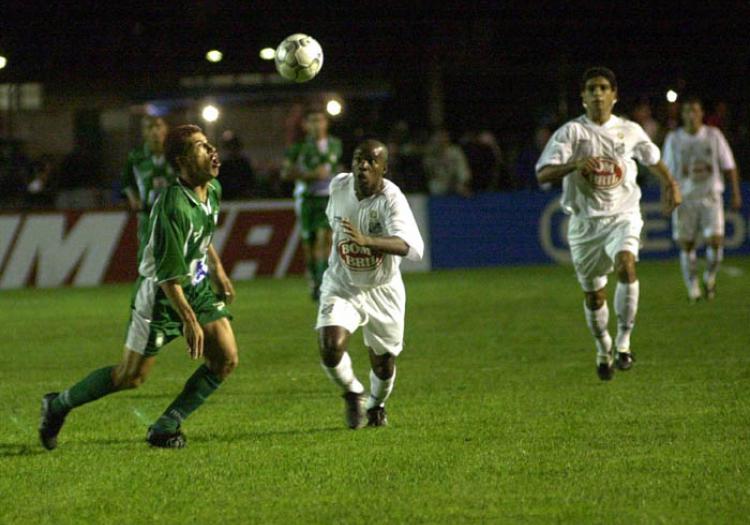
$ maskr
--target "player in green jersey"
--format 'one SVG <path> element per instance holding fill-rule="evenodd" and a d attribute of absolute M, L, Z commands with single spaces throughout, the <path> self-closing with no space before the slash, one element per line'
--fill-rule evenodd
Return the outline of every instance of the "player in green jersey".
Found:
<path fill-rule="evenodd" d="M 164 144 L 168 131 L 168 127 L 164 119 L 147 115 L 142 118 L 142 134 L 144 142 L 142 146 L 131 151 L 128 156 L 122 179 L 122 192 L 127 198 L 130 209 L 138 214 L 138 238 L 140 243 L 148 226 L 148 220 L 150 211 L 161 191 L 175 182 L 176 175 L 172 167 L 166 160 L 164 153 Z M 140 248 L 137 259 L 140 260 Z"/>
<path fill-rule="evenodd" d="M 301 226 L 304 252 L 308 273 L 312 281 L 312 293 L 314 301 L 318 299 L 323 274 L 326 268 L 331 246 L 331 231 L 326 214 L 330 181 L 339 171 L 343 151 L 341 140 L 328 134 L 329 123 L 325 113 L 317 109 L 311 109 L 306 112 L 304 124 L 307 135 L 303 140 L 292 145 L 286 152 L 281 175 L 286 179 L 295 181 L 295 206 Z"/>
<path fill-rule="evenodd" d="M 167 159 L 179 172 L 179 179 L 161 194 L 153 206 L 144 237 L 138 277 L 134 288 L 123 356 L 118 365 L 101 368 L 63 392 L 46 394 L 42 400 L 42 417 L 39 433 L 43 446 L 49 450 L 57 447 L 57 436 L 68 413 L 74 408 L 120 390 L 135 388 L 142 384 L 155 363 L 156 355 L 164 345 L 181 334 L 185 336 L 190 357 L 205 361 L 187 381 L 183 390 L 148 430 L 147 441 L 154 446 L 180 449 L 187 441 L 180 429 L 182 421 L 201 405 L 205 400 L 238 365 L 238 351 L 226 304 L 234 298 L 234 289 L 211 243 L 218 219 L 221 188 L 216 179 L 220 165 L 217 152 L 197 126 L 187 125 L 175 128 L 167 137 L 165 151 Z"/>

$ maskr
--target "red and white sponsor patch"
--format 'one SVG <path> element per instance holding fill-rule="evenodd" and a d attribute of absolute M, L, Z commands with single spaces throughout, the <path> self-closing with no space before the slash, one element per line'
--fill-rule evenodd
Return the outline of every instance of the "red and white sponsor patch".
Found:
<path fill-rule="evenodd" d="M 354 271 L 369 271 L 375 269 L 383 262 L 383 253 L 375 252 L 369 248 L 360 245 L 350 240 L 345 240 L 338 243 L 337 247 L 337 251 L 343 263 L 349 268 Z"/>
<path fill-rule="evenodd" d="M 595 158 L 597 167 L 594 171 L 587 174 L 586 178 L 591 185 L 597 189 L 610 189 L 620 185 L 624 179 L 622 167 L 613 159 L 602 157 Z"/>

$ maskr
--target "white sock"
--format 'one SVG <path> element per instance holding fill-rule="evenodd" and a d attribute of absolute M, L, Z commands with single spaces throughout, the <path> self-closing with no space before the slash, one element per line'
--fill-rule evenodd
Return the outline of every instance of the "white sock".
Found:
<path fill-rule="evenodd" d="M 617 283 L 614 301 L 618 324 L 618 329 L 616 339 L 616 344 L 618 351 L 629 351 L 630 347 L 630 336 L 633 329 L 638 306 L 639 294 L 639 280 L 632 283 Z"/>
<path fill-rule="evenodd" d="M 723 247 L 719 247 L 717 250 L 710 246 L 709 245 L 706 250 L 707 267 L 704 276 L 704 281 L 707 285 L 712 286 L 715 284 L 716 277 L 720 264 L 723 259 Z"/>
<path fill-rule="evenodd" d="M 334 368 L 328 367 L 322 362 L 321 365 L 326 374 L 331 380 L 342 388 L 346 394 L 346 392 L 364 393 L 364 386 L 358 381 L 353 371 L 351 358 L 346 351 L 340 361 Z"/>
<path fill-rule="evenodd" d="M 394 366 L 393 374 L 391 377 L 385 380 L 380 379 L 371 369 L 370 374 L 370 382 L 371 388 L 370 395 L 366 403 L 366 410 L 380 406 L 383 406 L 393 390 L 396 376 L 396 369 Z"/>
<path fill-rule="evenodd" d="M 584 301 L 584 310 L 586 320 L 591 332 L 595 338 L 597 350 L 597 357 L 603 357 L 608 358 L 612 347 L 612 340 L 608 330 L 609 311 L 606 301 L 602 307 L 597 310 L 589 310 Z"/>
<path fill-rule="evenodd" d="M 693 297 L 697 289 L 699 297 L 700 291 L 696 288 L 698 287 L 697 276 L 697 259 L 695 250 L 685 251 L 687 250 L 680 250 L 680 263 L 683 279 L 690 297 Z"/>

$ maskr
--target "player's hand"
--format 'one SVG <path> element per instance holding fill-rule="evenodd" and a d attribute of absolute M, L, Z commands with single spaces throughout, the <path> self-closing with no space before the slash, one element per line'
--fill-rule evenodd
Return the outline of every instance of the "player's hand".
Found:
<path fill-rule="evenodd" d="M 227 304 L 231 304 L 233 302 L 235 295 L 235 291 L 232 283 L 223 268 L 217 268 L 212 274 L 212 280 L 217 293 Z"/>
<path fill-rule="evenodd" d="M 367 237 L 360 232 L 350 221 L 348 218 L 343 218 L 341 222 L 343 232 L 350 237 L 352 241 L 361 246 L 365 246 L 368 244 Z"/>
<path fill-rule="evenodd" d="M 192 359 L 198 359 L 203 356 L 204 336 L 202 328 L 198 322 L 195 320 L 193 321 L 184 323 L 183 333 L 188 345 L 188 353 Z"/>
<path fill-rule="evenodd" d="M 675 208 L 681 204 L 682 198 L 679 186 L 676 181 L 672 180 L 664 186 L 662 193 L 662 212 L 664 216 L 669 216 Z"/>
<path fill-rule="evenodd" d="M 742 208 L 742 204 L 743 204 L 741 195 L 738 193 L 733 193 L 732 196 L 730 205 L 732 210 L 737 211 L 738 211 Z"/>
<path fill-rule="evenodd" d="M 587 178 L 591 175 L 595 173 L 599 168 L 599 164 L 598 160 L 594 157 L 588 157 L 578 160 L 576 163 L 576 168 L 583 176 Z"/>

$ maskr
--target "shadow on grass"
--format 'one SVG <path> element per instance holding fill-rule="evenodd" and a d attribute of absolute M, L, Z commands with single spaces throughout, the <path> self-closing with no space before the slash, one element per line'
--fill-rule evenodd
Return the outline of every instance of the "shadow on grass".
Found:
<path fill-rule="evenodd" d="M 48 453 L 39 444 L 19 443 L 0 443 L 0 457 L 31 456 Z"/>

